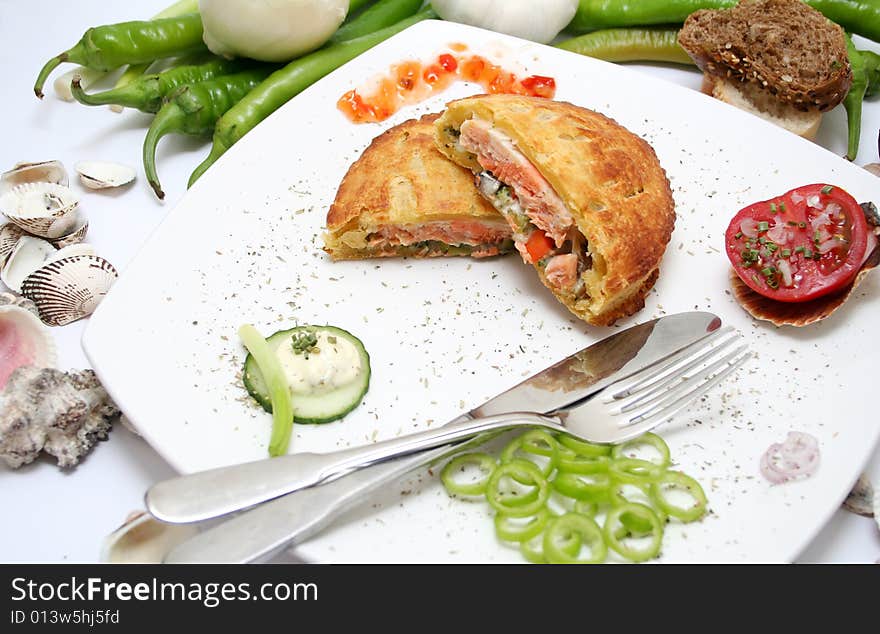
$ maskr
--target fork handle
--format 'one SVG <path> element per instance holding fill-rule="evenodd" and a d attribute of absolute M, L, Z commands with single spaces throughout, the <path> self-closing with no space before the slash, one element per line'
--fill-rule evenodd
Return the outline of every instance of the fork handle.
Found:
<path fill-rule="evenodd" d="M 526 412 L 519 412 L 465 420 L 457 420 L 438 428 L 355 448 L 328 453 L 298 453 L 190 474 L 160 482 L 149 489 L 145 498 L 147 509 L 159 520 L 171 523 L 191 523 L 225 515 L 298 490 L 335 479 L 358 468 L 381 462 L 387 459 L 453 443 L 481 433 L 522 425 L 549 427 L 560 432 L 563 428 L 557 419 Z"/>

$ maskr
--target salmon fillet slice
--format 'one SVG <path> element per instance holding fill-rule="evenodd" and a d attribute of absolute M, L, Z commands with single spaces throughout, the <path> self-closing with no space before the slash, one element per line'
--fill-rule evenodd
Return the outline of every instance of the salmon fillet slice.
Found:
<path fill-rule="evenodd" d="M 487 121 L 478 119 L 470 119 L 461 124 L 459 141 L 464 149 L 475 154 L 478 162 L 486 170 L 490 171 L 500 181 L 510 186 L 530 220 L 553 240 L 557 247 L 561 247 L 574 223 L 573 217 L 563 201 L 550 184 L 537 169 L 517 148 L 510 138 Z"/>

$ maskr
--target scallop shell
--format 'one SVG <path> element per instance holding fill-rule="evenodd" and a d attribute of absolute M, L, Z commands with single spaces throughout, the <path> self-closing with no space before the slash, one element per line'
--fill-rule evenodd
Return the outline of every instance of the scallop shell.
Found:
<path fill-rule="evenodd" d="M 67 234 L 55 239 L 49 240 L 56 248 L 61 249 L 70 245 L 79 243 L 83 241 L 88 231 L 89 225 L 88 221 L 80 211 L 77 211 L 75 215 L 74 228 Z"/>
<path fill-rule="evenodd" d="M 99 561 L 106 563 L 161 563 L 167 554 L 176 546 L 197 534 L 200 530 L 194 525 L 169 524 L 158 521 L 146 512 L 140 511 L 131 514 L 121 526 L 103 540 Z"/>
<path fill-rule="evenodd" d="M 874 492 L 873 487 L 866 474 L 862 474 L 845 500 L 843 504 L 844 508 L 849 511 L 867 517 L 874 517 Z"/>
<path fill-rule="evenodd" d="M 3 194 L 17 186 L 26 183 L 36 183 L 40 182 L 57 184 L 67 186 L 69 181 L 67 171 L 59 160 L 31 163 L 23 162 L 15 164 L 14 168 L 0 175 L 0 194 Z"/>
<path fill-rule="evenodd" d="M 26 232 L 15 224 L 11 223 L 5 223 L 0 228 L 0 268 L 2 266 L 15 247 L 18 241 Z"/>
<path fill-rule="evenodd" d="M 11 290 L 17 293 L 21 293 L 21 287 L 24 280 L 43 265 L 48 258 L 56 251 L 55 247 L 45 240 L 28 235 L 23 235 L 18 241 L 0 271 L 0 280 Z"/>
<path fill-rule="evenodd" d="M 102 189 L 122 186 L 134 181 L 136 174 L 135 170 L 125 165 L 110 162 L 96 161 L 82 161 L 76 164 L 75 169 L 79 173 L 82 184 L 91 189 Z"/>
<path fill-rule="evenodd" d="M 38 317 L 38 311 L 35 304 L 30 300 L 22 296 L 7 292 L 2 292 L 0 295 L 0 307 L 7 306 L 17 306 L 25 309 L 32 313 L 33 315 Z"/>
<path fill-rule="evenodd" d="M 0 211 L 8 217 L 10 221 L 32 234 L 47 238 L 58 238 L 74 231 L 77 218 L 75 211 L 79 201 L 74 192 L 66 186 L 49 183 L 27 183 L 18 186 L 0 196 Z"/>
<path fill-rule="evenodd" d="M 96 256 L 96 251 L 92 245 L 84 243 L 74 243 L 59 249 L 48 257 L 45 261 L 43 265 L 44 266 L 52 262 L 67 258 L 67 257 L 84 255 L 85 256 Z"/>
<path fill-rule="evenodd" d="M 12 304 L 0 306 L 0 390 L 4 387 L 13 371 L 22 366 L 32 366 L 41 368 L 54 366 L 57 360 L 56 346 L 48 330 L 34 314 L 24 307 Z"/>
<path fill-rule="evenodd" d="M 76 255 L 48 263 L 27 277 L 22 284 L 22 294 L 36 303 L 42 321 L 49 325 L 58 326 L 67 324 L 90 315 L 107 293 L 118 276 L 117 271 L 107 260 L 94 255 Z"/>
<path fill-rule="evenodd" d="M 843 305 L 871 270 L 880 264 L 880 244 L 874 248 L 851 284 L 842 290 L 833 294 L 820 297 L 810 301 L 793 303 L 781 302 L 768 298 L 754 291 L 742 281 L 732 268 L 729 273 L 734 297 L 748 313 L 757 319 L 770 322 L 778 326 L 805 326 L 827 318 Z M 869 225 L 874 226 L 875 235 L 880 219 L 876 207 L 871 203 L 863 203 L 862 207 Z"/>

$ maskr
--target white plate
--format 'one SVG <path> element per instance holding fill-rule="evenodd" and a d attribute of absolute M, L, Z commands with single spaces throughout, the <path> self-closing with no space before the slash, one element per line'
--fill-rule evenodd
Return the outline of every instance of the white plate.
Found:
<path fill-rule="evenodd" d="M 194 186 L 130 265 L 92 318 L 83 340 L 84 349 L 111 395 L 157 451 L 182 473 L 265 457 L 271 418 L 250 403 L 239 381 L 243 352 L 235 332 L 246 321 L 267 334 L 297 324 L 335 324 L 361 337 L 372 357 L 373 379 L 364 403 L 342 421 L 322 426 L 296 426 L 292 449 L 324 451 L 366 443 L 442 423 L 611 331 L 583 325 L 559 305 L 518 257 L 489 260 L 392 260 L 332 263 L 319 247 L 326 211 L 348 166 L 379 131 L 422 112 L 441 110 L 444 101 L 478 90 L 463 83 L 419 106 L 407 108 L 382 125 L 352 125 L 334 107 L 344 92 L 404 59 L 428 59 L 458 41 L 513 68 L 557 78 L 559 98 L 605 113 L 651 142 L 672 182 L 678 213 L 677 227 L 645 309 L 618 327 L 678 310 L 710 310 L 743 331 L 758 357 L 681 419 L 660 429 L 681 469 L 701 479 L 713 511 L 702 523 L 669 527 L 663 549 L 664 561 L 782 561 L 794 559 L 838 506 L 875 446 L 880 425 L 869 404 L 878 349 L 874 330 L 880 275 L 873 275 L 834 317 L 804 329 L 779 329 L 751 320 L 729 295 L 722 235 L 731 216 L 743 206 L 813 181 L 842 185 L 859 200 L 878 199 L 877 179 L 821 148 L 698 93 L 606 63 L 473 28 L 442 22 L 424 22 L 380 45 L 302 93 L 249 134 Z M 487 506 L 449 499 L 432 476 L 424 473 L 396 485 L 296 552 L 304 558 L 322 561 L 521 561 L 517 552 L 496 542 Z M 813 433 L 821 441 L 821 470 L 806 481 L 771 487 L 758 473 L 759 455 L 793 428 Z"/>

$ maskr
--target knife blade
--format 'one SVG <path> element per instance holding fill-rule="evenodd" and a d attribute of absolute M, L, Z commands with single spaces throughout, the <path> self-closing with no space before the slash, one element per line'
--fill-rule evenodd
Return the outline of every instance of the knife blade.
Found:
<path fill-rule="evenodd" d="M 487 440 L 484 436 L 398 458 L 363 468 L 327 483 L 281 496 L 240 513 L 229 520 L 209 527 L 173 549 L 164 560 L 169 563 L 196 562 L 246 562 L 268 559 L 281 550 L 302 542 L 319 532 L 341 514 L 367 498 L 371 492 L 412 471 Z M 709 335 L 721 326 L 720 318 L 708 312 L 689 312 L 665 316 L 618 332 L 556 363 L 455 419 L 452 423 L 474 418 L 515 411 L 532 411 L 549 414 L 588 398 L 611 383 L 628 377 L 642 369 Z M 148 510 L 162 505 L 162 498 L 152 496 L 153 488 L 146 495 Z"/>

